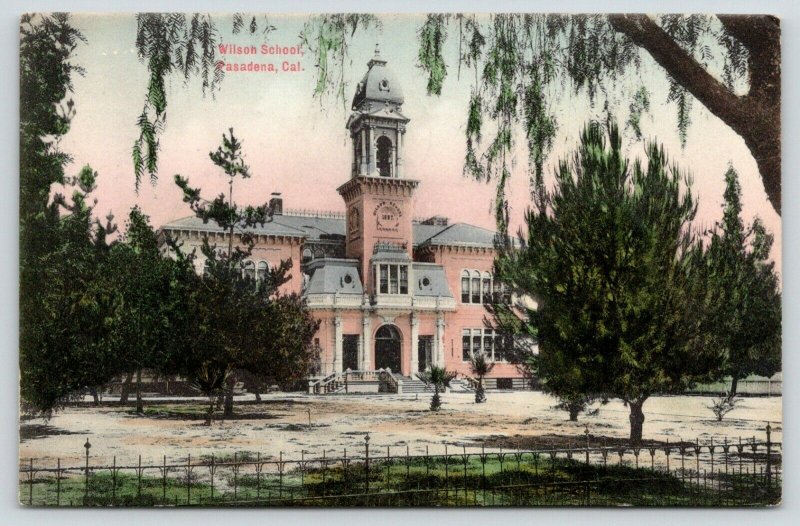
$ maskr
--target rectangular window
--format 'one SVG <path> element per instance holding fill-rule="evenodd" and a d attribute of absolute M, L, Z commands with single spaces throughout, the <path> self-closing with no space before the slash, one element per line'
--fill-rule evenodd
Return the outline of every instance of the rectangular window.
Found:
<path fill-rule="evenodd" d="M 389 284 L 388 286 L 389 280 L 388 265 L 383 264 L 379 266 L 380 280 L 380 293 L 385 294 L 389 292 Z"/>
<path fill-rule="evenodd" d="M 482 283 L 483 285 L 482 289 L 483 297 L 483 302 L 488 304 L 492 302 L 491 294 L 492 290 L 491 283 L 491 278 L 484 276 Z"/>
<path fill-rule="evenodd" d="M 404 265 L 399 267 L 400 277 L 400 294 L 408 294 L 408 268 Z"/>
<path fill-rule="evenodd" d="M 462 360 L 466 362 L 471 359 L 471 352 L 470 348 L 471 342 L 470 329 L 462 329 Z"/>
<path fill-rule="evenodd" d="M 483 352 L 485 357 L 489 360 L 494 360 L 493 352 L 494 346 L 493 331 L 490 329 L 484 329 L 483 334 Z"/>
<path fill-rule="evenodd" d="M 398 267 L 395 265 L 389 265 L 390 273 L 390 294 L 398 294 Z"/>
<path fill-rule="evenodd" d="M 462 361 L 469 361 L 474 354 L 482 352 L 488 361 L 503 361 L 504 357 L 500 349 L 500 336 L 494 329 L 477 328 L 473 329 L 462 329 Z"/>
<path fill-rule="evenodd" d="M 375 267 L 376 271 L 379 276 L 379 293 L 384 294 L 408 294 L 409 290 L 409 270 L 407 265 L 387 264 L 380 264 Z"/>
<path fill-rule="evenodd" d="M 505 343 L 499 333 L 496 332 L 494 338 L 495 343 L 494 348 L 494 361 L 504 361 L 507 359 L 505 358 L 504 345 Z"/>

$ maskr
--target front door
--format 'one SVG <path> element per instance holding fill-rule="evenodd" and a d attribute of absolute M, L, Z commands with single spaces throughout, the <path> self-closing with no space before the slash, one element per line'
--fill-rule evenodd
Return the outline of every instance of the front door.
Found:
<path fill-rule="evenodd" d="M 396 327 L 389 325 L 385 325 L 378 329 L 375 338 L 375 363 L 376 369 L 389 369 L 394 373 L 400 372 L 401 356 L 401 341 L 399 332 Z"/>
<path fill-rule="evenodd" d="M 420 336 L 418 342 L 418 371 L 423 372 L 429 368 L 432 363 L 433 336 Z"/>
<path fill-rule="evenodd" d="M 358 368 L 359 335 L 344 335 L 343 344 L 343 370 L 357 370 Z"/>

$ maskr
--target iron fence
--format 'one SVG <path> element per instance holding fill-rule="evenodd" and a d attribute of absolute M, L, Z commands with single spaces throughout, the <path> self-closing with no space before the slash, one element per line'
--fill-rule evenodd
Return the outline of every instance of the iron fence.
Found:
<path fill-rule="evenodd" d="M 59 459 L 54 467 L 30 458 L 20 463 L 20 502 L 33 506 L 477 506 L 490 505 L 561 506 L 565 505 L 592 506 L 624 505 L 665 506 L 752 506 L 778 504 L 781 494 L 781 443 L 772 441 L 769 425 L 764 439 L 735 440 L 609 445 L 586 432 L 581 445 L 530 449 L 487 448 L 485 444 L 443 444 L 411 452 L 410 446 L 371 446 L 368 433 L 357 447 L 338 455 L 310 455 L 303 450 L 299 458 L 269 457 L 250 452 L 184 458 L 173 462 L 147 463 L 118 464 L 115 456 L 109 465 L 93 464 L 87 439 L 83 465 L 64 466 Z"/>

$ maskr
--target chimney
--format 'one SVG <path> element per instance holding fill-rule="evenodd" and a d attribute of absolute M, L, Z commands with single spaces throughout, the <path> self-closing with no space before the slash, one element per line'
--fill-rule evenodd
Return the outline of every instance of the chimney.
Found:
<path fill-rule="evenodd" d="M 283 201 L 280 192 L 273 192 L 270 199 L 269 204 L 269 208 L 272 212 L 273 215 L 283 215 Z"/>

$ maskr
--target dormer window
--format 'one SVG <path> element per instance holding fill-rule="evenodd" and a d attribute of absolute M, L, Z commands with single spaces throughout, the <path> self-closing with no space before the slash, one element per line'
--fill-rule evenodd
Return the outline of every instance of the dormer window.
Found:
<path fill-rule="evenodd" d="M 378 289 L 379 294 L 408 294 L 408 265 L 402 264 L 381 264 L 376 265 Z"/>

